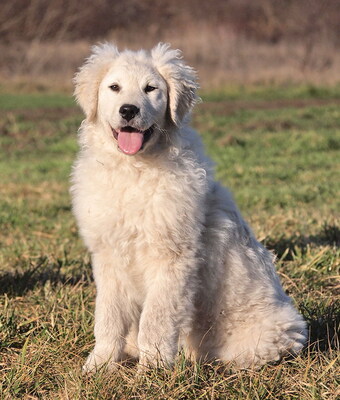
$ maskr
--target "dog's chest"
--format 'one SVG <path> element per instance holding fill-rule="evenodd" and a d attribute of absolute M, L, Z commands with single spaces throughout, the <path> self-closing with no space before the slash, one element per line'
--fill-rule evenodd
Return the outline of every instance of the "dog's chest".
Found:
<path fill-rule="evenodd" d="M 153 247 L 155 243 L 166 243 L 167 247 L 170 241 L 181 241 L 181 234 L 194 205 L 194 192 L 190 197 L 190 186 L 172 171 L 161 170 L 156 168 L 145 170 L 122 168 L 118 170 L 106 169 L 104 165 L 87 165 L 87 174 L 81 166 L 79 173 L 75 172 L 74 199 L 74 208 L 82 234 L 88 246 L 92 249 L 97 246 L 108 245 L 115 248 L 120 252 L 124 252 L 124 246 Z"/>

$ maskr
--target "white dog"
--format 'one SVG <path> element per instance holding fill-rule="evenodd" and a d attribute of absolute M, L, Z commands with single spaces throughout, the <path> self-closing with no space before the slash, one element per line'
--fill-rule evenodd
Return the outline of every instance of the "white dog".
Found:
<path fill-rule="evenodd" d="M 179 52 L 161 43 L 150 51 L 118 51 L 114 45 L 106 44 L 93 48 L 93 53 L 75 76 L 75 95 L 86 116 L 79 131 L 80 152 L 72 174 L 73 209 L 83 238 L 92 256 L 94 276 L 97 289 L 95 316 L 95 346 L 84 367 L 85 371 L 91 371 L 104 364 L 111 367 L 130 353 L 139 358 L 140 365 L 171 365 L 179 348 L 183 348 L 188 356 L 194 359 L 233 361 L 238 367 L 248 367 L 278 360 L 284 355 L 297 353 L 302 348 L 306 338 L 306 325 L 283 290 L 273 266 L 273 257 L 255 238 L 241 216 L 228 191 L 213 179 L 211 163 L 204 154 L 199 136 L 187 124 L 189 114 L 196 101 L 196 75 L 193 69 L 183 63 Z"/>

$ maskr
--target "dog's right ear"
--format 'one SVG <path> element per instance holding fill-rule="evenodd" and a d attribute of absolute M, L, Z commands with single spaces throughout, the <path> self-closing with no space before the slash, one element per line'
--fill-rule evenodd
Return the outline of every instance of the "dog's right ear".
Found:
<path fill-rule="evenodd" d="M 117 47 L 109 43 L 105 43 L 100 45 L 92 47 L 92 53 L 76 74 L 73 80 L 75 87 L 74 94 L 79 105 L 80 105 L 84 112 L 88 121 L 92 121 L 96 118 L 98 97 L 98 90 L 100 83 L 113 60 L 118 57 L 119 53 Z"/>

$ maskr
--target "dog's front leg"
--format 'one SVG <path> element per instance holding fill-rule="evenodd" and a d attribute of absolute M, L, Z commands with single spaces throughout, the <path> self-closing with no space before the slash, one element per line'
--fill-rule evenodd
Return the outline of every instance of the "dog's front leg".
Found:
<path fill-rule="evenodd" d="M 159 266 L 158 273 L 150 289 L 146 298 L 141 316 L 139 328 L 138 343 L 140 354 L 140 366 L 155 366 L 159 365 L 170 366 L 173 364 L 175 356 L 178 350 L 179 335 L 181 331 L 188 330 L 191 324 L 194 309 L 193 300 L 197 285 L 195 273 L 187 263 L 180 263 L 176 265 Z"/>
<path fill-rule="evenodd" d="M 93 350 L 90 354 L 83 368 L 85 373 L 94 371 L 104 364 L 110 369 L 113 368 L 116 362 L 120 361 L 125 343 L 125 338 L 130 321 L 129 320 L 132 305 L 130 303 L 126 292 L 124 289 L 125 285 L 122 279 L 117 279 L 115 264 L 113 261 L 112 253 L 108 252 L 93 254 L 92 260 L 94 277 L 96 285 L 97 291 L 95 311 L 95 324 L 94 333 L 96 342 Z"/>

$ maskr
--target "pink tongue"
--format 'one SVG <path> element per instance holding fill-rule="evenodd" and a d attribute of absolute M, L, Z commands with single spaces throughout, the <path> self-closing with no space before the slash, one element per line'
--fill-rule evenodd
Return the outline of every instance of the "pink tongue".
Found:
<path fill-rule="evenodd" d="M 143 143 L 143 139 L 144 139 L 143 133 L 139 132 L 131 132 L 119 131 L 118 134 L 118 145 L 122 152 L 129 155 L 133 155 L 137 153 L 141 148 Z"/>

